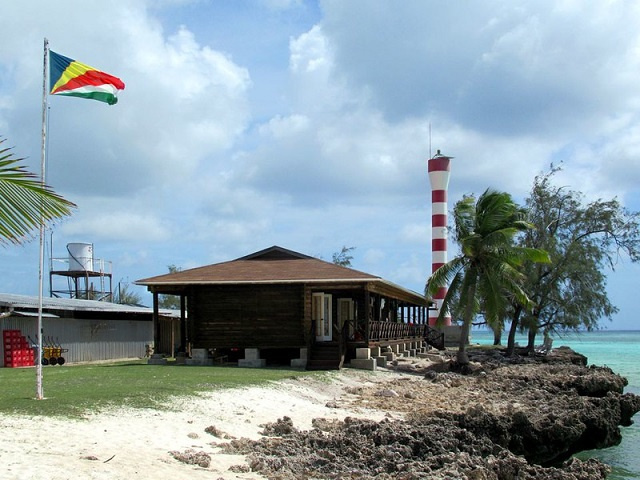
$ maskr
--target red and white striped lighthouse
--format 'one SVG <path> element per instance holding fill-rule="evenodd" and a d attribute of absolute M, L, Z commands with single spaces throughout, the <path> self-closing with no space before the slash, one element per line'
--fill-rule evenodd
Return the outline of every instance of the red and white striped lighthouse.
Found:
<path fill-rule="evenodd" d="M 436 155 L 428 160 L 428 170 L 432 193 L 432 273 L 447 262 L 447 212 L 448 204 L 447 193 L 450 175 L 450 161 L 452 157 L 443 156 L 438 149 Z M 441 287 L 433 298 L 437 307 L 437 311 L 429 310 L 429 325 L 435 325 L 444 298 L 447 292 L 447 287 Z M 451 326 L 451 316 L 444 317 L 444 326 Z"/>

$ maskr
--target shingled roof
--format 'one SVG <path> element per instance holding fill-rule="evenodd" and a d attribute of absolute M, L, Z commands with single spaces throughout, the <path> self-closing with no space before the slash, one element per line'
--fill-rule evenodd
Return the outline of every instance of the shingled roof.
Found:
<path fill-rule="evenodd" d="M 275 284 L 294 283 L 376 283 L 408 295 L 415 301 L 422 296 L 412 291 L 403 288 L 374 275 L 331 263 L 277 246 L 268 248 L 234 260 L 138 280 L 135 284 L 158 288 L 174 286 L 202 285 L 245 284 L 268 283 Z"/>
<path fill-rule="evenodd" d="M 150 286 L 155 285 L 215 284 L 236 283 L 275 283 L 331 281 L 366 281 L 381 280 L 379 277 L 341 266 L 276 246 L 266 249 L 234 260 L 138 280 L 137 284 Z"/>

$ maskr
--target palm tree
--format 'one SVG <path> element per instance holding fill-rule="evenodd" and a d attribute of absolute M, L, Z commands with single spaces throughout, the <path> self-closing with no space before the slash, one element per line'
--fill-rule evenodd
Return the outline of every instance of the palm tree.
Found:
<path fill-rule="evenodd" d="M 50 187 L 43 185 L 38 176 L 28 171 L 19 164 L 23 159 L 13 157 L 10 147 L 3 147 L 4 139 L 0 139 L 0 244 L 23 244 L 34 230 L 38 229 L 42 222 L 48 222 L 68 216 L 75 205 L 54 192 Z"/>
<path fill-rule="evenodd" d="M 470 363 L 466 350 L 471 323 L 482 307 L 487 323 L 494 324 L 502 318 L 510 299 L 514 297 L 527 306 L 531 303 L 521 287 L 522 274 L 518 268 L 526 261 L 549 262 L 548 254 L 541 250 L 515 246 L 514 239 L 516 235 L 533 227 L 525 219 L 525 211 L 513 202 L 509 194 L 488 189 L 477 199 L 467 195 L 454 206 L 455 238 L 460 247 L 460 254 L 434 272 L 427 282 L 426 295 L 433 296 L 441 286 L 450 285 L 439 313 L 440 321 L 448 311 L 461 310 L 463 322 L 457 359 L 461 365 Z M 455 298 L 459 299 L 459 306 L 452 304 Z"/>

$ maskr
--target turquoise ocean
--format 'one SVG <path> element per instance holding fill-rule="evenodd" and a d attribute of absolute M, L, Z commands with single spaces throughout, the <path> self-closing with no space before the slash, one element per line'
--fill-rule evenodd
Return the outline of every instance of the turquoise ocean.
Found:
<path fill-rule="evenodd" d="M 617 373 L 627 378 L 628 384 L 624 391 L 640 395 L 640 331 L 623 331 L 601 330 L 592 332 L 570 333 L 554 336 L 553 347 L 565 345 L 586 356 L 590 365 L 607 366 Z M 634 416 L 634 424 L 629 427 L 622 427 L 622 441 L 619 445 L 605 449 L 583 452 L 577 455 L 579 459 L 596 458 L 611 466 L 613 470 L 607 479 L 614 480 L 640 480 L 640 412 Z M 472 330 L 472 343 L 483 344 L 493 344 L 493 333 L 485 330 Z M 523 336 L 518 336 L 516 341 L 525 346 L 528 340 Z M 535 344 L 542 343 L 542 337 Z"/>

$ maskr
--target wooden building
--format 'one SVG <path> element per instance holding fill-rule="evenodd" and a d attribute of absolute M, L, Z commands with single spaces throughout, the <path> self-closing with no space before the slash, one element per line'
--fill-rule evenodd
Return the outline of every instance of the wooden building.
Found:
<path fill-rule="evenodd" d="M 279 247 L 273 247 L 230 261 L 139 280 L 137 284 L 146 286 L 153 295 L 154 312 L 158 312 L 158 295 L 163 294 L 177 295 L 181 298 L 180 349 L 190 355 L 196 350 L 206 350 L 212 356 L 242 361 L 254 360 L 253 365 L 263 365 L 268 362 L 289 362 L 309 368 L 339 368 L 344 361 L 354 357 L 357 348 L 377 346 L 391 346 L 395 343 L 423 340 L 430 337 L 433 344 L 441 341 L 440 333 L 431 331 L 427 325 L 429 303 L 424 296 L 367 273 L 341 266 Z M 155 336 L 162 334 L 156 321 Z"/>

